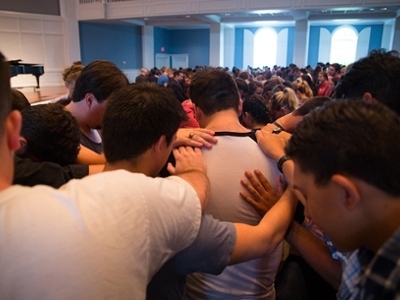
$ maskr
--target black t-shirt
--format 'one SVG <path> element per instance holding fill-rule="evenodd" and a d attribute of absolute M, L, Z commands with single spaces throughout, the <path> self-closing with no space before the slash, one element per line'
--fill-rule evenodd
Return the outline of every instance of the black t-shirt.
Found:
<path fill-rule="evenodd" d="M 70 180 L 76 178 L 81 178 L 89 174 L 89 169 L 87 165 L 73 165 L 63 166 L 50 162 L 34 162 L 27 158 L 21 158 L 15 155 L 14 164 L 14 175 L 13 184 L 18 184 L 26 186 L 32 186 L 40 184 L 48 185 L 57 188 L 61 186 Z"/>

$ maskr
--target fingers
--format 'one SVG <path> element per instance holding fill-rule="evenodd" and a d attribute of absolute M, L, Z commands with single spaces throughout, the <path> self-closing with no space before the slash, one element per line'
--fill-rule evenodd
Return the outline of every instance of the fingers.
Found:
<path fill-rule="evenodd" d="M 254 172 L 257 177 L 259 182 L 260 182 L 264 189 L 268 190 L 266 191 L 274 190 L 274 189 L 268 180 L 264 175 L 259 169 L 255 169 Z"/>
<path fill-rule="evenodd" d="M 214 137 L 215 132 L 210 130 L 201 128 L 196 128 L 188 129 L 179 129 L 177 133 L 177 138 L 174 143 L 174 147 L 184 146 L 199 147 L 204 147 L 211 148 L 213 144 L 217 143 L 217 139 L 218 138 Z"/>

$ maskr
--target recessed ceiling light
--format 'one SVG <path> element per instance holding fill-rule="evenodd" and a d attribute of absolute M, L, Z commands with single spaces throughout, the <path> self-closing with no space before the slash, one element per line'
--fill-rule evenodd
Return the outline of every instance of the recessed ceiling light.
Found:
<path fill-rule="evenodd" d="M 149 20 L 147 19 L 149 18 L 144 18 L 145 21 Z"/>
<path fill-rule="evenodd" d="M 230 14 L 228 13 L 226 13 L 225 16 L 230 16 Z"/>
<path fill-rule="evenodd" d="M 374 8 L 371 8 L 368 10 L 373 11 L 374 11 Z"/>
<path fill-rule="evenodd" d="M 388 9 L 385 7 L 380 9 L 383 10 L 384 10 L 384 11 Z"/>
<path fill-rule="evenodd" d="M 327 12 L 327 10 L 323 10 L 320 12 L 325 13 Z"/>
<path fill-rule="evenodd" d="M 190 15 L 186 15 L 185 18 L 190 18 Z"/>

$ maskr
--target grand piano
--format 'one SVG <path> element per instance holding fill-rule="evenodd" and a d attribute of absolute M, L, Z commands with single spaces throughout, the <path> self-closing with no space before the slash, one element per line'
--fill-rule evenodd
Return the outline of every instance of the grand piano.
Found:
<path fill-rule="evenodd" d="M 39 79 L 39 78 L 43 73 L 44 75 L 44 69 L 43 65 L 36 64 L 30 63 L 24 63 L 20 62 L 23 60 L 19 59 L 17 60 L 12 60 L 7 62 L 11 65 L 10 66 L 11 77 L 16 76 L 20 74 L 31 74 L 36 77 L 36 81 L 37 85 L 36 88 L 40 88 Z"/>

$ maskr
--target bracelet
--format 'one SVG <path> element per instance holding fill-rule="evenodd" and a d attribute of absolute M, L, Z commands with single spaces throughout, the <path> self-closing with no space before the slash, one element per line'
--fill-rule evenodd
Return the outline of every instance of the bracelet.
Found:
<path fill-rule="evenodd" d="M 280 172 L 283 173 L 283 172 L 282 168 L 284 163 L 291 158 L 287 157 L 289 156 L 283 155 L 277 162 L 277 167 Z"/>

